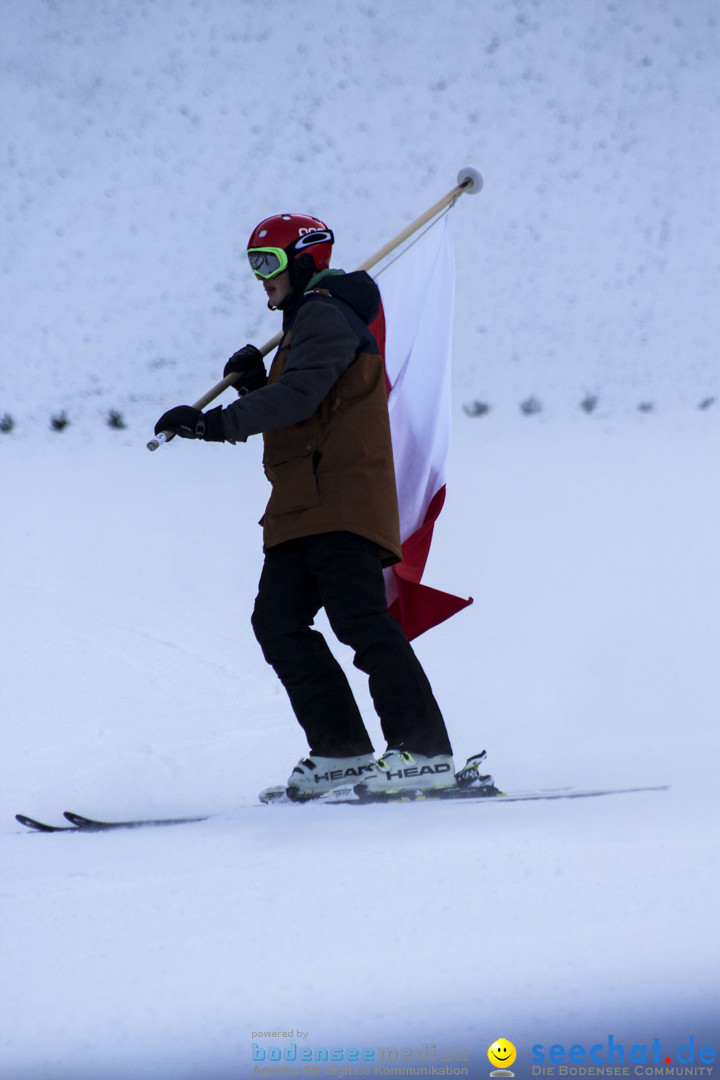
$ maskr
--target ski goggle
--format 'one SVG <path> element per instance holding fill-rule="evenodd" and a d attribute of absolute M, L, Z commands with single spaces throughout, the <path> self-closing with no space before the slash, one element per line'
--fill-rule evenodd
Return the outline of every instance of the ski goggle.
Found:
<path fill-rule="evenodd" d="M 270 248 L 250 248 L 247 252 L 250 265 L 253 272 L 258 279 L 265 280 L 271 279 L 283 272 L 288 266 L 288 258 L 286 252 L 280 248 L 268 247 Z"/>

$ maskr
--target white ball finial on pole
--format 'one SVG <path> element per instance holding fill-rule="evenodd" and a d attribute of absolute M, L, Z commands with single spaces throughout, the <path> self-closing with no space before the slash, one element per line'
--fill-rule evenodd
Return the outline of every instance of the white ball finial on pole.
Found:
<path fill-rule="evenodd" d="M 483 179 L 480 173 L 476 169 L 467 167 L 460 170 L 457 177 L 457 181 L 458 185 L 466 185 L 464 189 L 467 194 L 475 194 L 481 191 L 483 187 Z M 466 181 L 470 181 L 469 185 Z"/>

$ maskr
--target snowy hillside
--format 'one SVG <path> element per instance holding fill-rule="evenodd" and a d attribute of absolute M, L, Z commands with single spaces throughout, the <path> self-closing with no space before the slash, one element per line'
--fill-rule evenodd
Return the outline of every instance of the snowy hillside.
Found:
<path fill-rule="evenodd" d="M 354 266 L 451 187 L 462 164 L 479 167 L 487 182 L 482 197 L 456 210 L 459 287 L 455 375 L 460 398 L 513 408 L 532 393 L 563 414 L 592 392 L 613 412 L 632 410 L 645 399 L 664 409 L 691 408 L 720 392 L 717 382 L 719 201 L 714 154 L 720 138 L 718 0 L 496 2 L 415 0 L 408 4 L 234 0 L 2 2 L 3 217 L 0 411 L 14 415 L 18 432 L 62 410 L 89 431 L 115 407 L 143 431 L 161 401 L 200 396 L 237 343 L 268 338 L 275 329 L 241 256 L 254 223 L 280 208 L 308 210 L 333 224 L 340 264 Z"/>
<path fill-rule="evenodd" d="M 570 1061 L 643 1077 L 717 1065 L 718 855 L 720 436 L 718 201 L 720 5 L 716 0 L 459 0 L 405 3 L 298 0 L 0 0 L 3 138 L 0 363 L 0 454 L 3 750 L 0 756 L 0 1076 L 5 1080 L 232 1080 L 256 1076 L 431 1075 L 487 1076 L 487 1047 L 501 1035 L 517 1046 L 516 1078 L 558 1077 Z M 462 759 L 486 746 L 489 766 L 504 789 L 666 786 L 669 790 L 543 803 L 371 807 L 257 807 L 257 790 L 284 777 L 305 746 L 248 624 L 262 558 L 257 522 L 267 496 L 257 439 L 243 448 L 176 442 L 151 456 L 144 448 L 158 414 L 214 385 L 237 345 L 267 340 L 278 327 L 247 271 L 243 248 L 255 222 L 280 208 L 315 212 L 335 228 L 339 264 L 355 265 L 452 187 L 462 165 L 481 169 L 486 188 L 451 211 L 457 261 L 453 437 L 446 502 L 426 574 L 427 583 L 475 598 L 474 605 L 416 642 Z M 13 821 L 18 810 L 58 823 L 64 809 L 109 817 L 218 813 L 204 825 L 103 835 L 31 836 Z M 368 694 L 346 651 L 337 650 L 381 749 Z M 518 405 L 533 396 L 543 408 L 526 417 Z M 123 414 L 124 430 L 105 425 L 112 408 Z M 489 415 L 467 416 L 473 401 L 492 405 Z M 50 418 L 67 413 L 65 430 L 50 431 Z"/>

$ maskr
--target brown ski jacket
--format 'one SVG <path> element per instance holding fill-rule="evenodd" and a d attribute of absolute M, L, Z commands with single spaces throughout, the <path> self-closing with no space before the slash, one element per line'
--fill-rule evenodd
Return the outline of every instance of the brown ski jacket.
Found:
<path fill-rule="evenodd" d="M 383 364 L 369 325 L 378 311 L 379 295 L 376 285 L 364 271 L 345 275 L 338 271 L 317 275 L 301 298 L 283 314 L 283 338 L 271 365 L 267 386 L 248 394 L 222 411 L 226 440 L 243 442 L 250 434 L 264 433 L 264 469 L 273 489 L 262 520 L 265 548 L 300 537 L 338 530 L 353 532 L 374 541 L 380 548 L 384 566 L 401 560 L 397 498 Z"/>

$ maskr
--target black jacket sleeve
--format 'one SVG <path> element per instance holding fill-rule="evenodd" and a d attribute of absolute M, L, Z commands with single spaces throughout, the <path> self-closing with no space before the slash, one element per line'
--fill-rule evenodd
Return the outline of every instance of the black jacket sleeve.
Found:
<path fill-rule="evenodd" d="M 353 360 L 359 344 L 359 337 L 335 302 L 321 296 L 315 296 L 301 306 L 293 323 L 291 346 L 282 376 L 278 381 L 241 398 L 224 409 L 222 415 L 226 440 L 232 442 L 245 441 L 251 435 L 301 422 L 311 417 L 334 385 Z"/>

